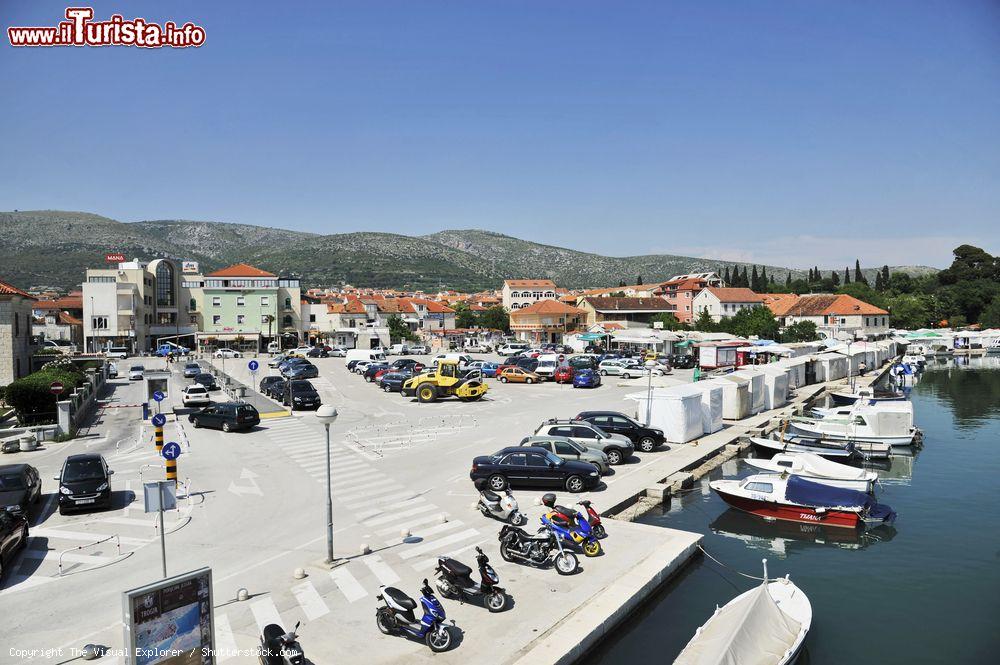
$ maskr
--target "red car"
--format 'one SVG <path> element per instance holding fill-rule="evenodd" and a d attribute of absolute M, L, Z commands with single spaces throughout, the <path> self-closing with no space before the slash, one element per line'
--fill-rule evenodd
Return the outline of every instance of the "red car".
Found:
<path fill-rule="evenodd" d="M 553 380 L 557 383 L 572 383 L 575 372 L 573 368 L 567 365 L 562 365 L 557 368 L 553 374 Z"/>

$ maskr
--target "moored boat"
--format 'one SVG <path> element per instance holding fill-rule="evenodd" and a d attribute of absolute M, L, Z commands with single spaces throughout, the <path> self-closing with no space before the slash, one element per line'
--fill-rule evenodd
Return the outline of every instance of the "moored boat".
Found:
<path fill-rule="evenodd" d="M 804 440 L 800 443 L 798 438 L 786 437 L 782 440 L 772 438 L 748 437 L 749 441 L 759 449 L 767 452 L 790 453 L 812 453 L 830 459 L 846 460 L 860 455 L 851 444 L 844 442 L 834 442 L 827 445 L 823 441 L 813 440 Z"/>
<path fill-rule="evenodd" d="M 819 410 L 820 417 L 793 417 L 788 419 L 786 431 L 792 434 L 829 440 L 837 440 L 886 444 L 893 446 L 911 446 L 919 435 L 919 431 L 913 424 L 913 406 L 911 402 L 903 401 L 876 402 L 859 402 L 845 415 L 833 415 L 827 410 Z"/>
<path fill-rule="evenodd" d="M 762 584 L 734 598 L 723 607 L 717 607 L 715 612 L 698 630 L 674 661 L 675 665 L 698 665 L 738 663 L 752 663 L 756 665 L 790 665 L 798 658 L 811 625 L 812 609 L 809 599 L 787 576 L 776 580 L 768 580 L 766 562 L 764 559 L 764 578 Z"/>
<path fill-rule="evenodd" d="M 896 515 L 889 506 L 877 503 L 871 495 L 857 491 L 824 485 L 792 475 L 786 477 L 764 474 L 756 474 L 742 480 L 718 480 L 710 482 L 710 487 L 730 506 L 764 518 L 821 524 L 847 528 L 855 528 L 875 524 L 892 523 Z"/>
<path fill-rule="evenodd" d="M 812 453 L 791 454 L 787 453 L 779 453 L 770 459 L 748 458 L 744 460 L 747 464 L 764 471 L 776 473 L 786 473 L 818 483 L 868 493 L 872 493 L 879 476 L 876 472 L 830 461 Z"/>
<path fill-rule="evenodd" d="M 900 392 L 880 391 L 874 391 L 870 388 L 862 388 L 852 392 L 849 390 L 831 391 L 829 394 L 834 404 L 840 406 L 848 406 L 860 401 L 906 401 L 906 395 Z"/>

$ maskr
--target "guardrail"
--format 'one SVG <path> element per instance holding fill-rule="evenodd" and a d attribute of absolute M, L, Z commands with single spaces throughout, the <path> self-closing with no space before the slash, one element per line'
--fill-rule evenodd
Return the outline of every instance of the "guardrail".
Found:
<path fill-rule="evenodd" d="M 117 549 L 118 556 L 122 556 L 119 536 L 116 534 L 88 544 L 71 547 L 60 552 L 58 560 L 58 566 L 59 576 L 62 576 L 63 572 L 63 557 L 68 553 L 81 550 L 90 547 L 106 542 L 110 540 L 115 540 Z"/>

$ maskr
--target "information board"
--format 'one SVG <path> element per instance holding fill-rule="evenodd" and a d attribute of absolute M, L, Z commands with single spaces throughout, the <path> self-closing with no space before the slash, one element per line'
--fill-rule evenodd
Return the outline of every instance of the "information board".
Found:
<path fill-rule="evenodd" d="M 123 611 L 125 662 L 130 665 L 215 665 L 214 626 L 211 569 L 206 567 L 184 574 L 164 579 L 123 593 Z"/>

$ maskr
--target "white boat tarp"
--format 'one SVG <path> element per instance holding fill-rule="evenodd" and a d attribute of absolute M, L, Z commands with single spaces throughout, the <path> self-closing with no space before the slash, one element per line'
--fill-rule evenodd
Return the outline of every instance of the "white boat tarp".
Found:
<path fill-rule="evenodd" d="M 723 386 L 717 382 L 707 381 L 700 381 L 689 384 L 701 392 L 702 425 L 704 433 L 709 434 L 721 430 L 723 426 Z"/>
<path fill-rule="evenodd" d="M 748 380 L 729 375 L 724 378 L 712 379 L 700 382 L 706 384 L 717 384 L 723 388 L 723 418 L 730 420 L 740 420 L 749 416 L 750 402 L 750 386 Z"/>
<path fill-rule="evenodd" d="M 685 443 L 701 436 L 704 431 L 702 423 L 701 391 L 690 385 L 680 385 L 667 388 L 657 388 L 648 393 L 646 391 L 628 394 L 626 398 L 638 402 L 638 414 L 647 413 L 647 397 L 651 394 L 652 401 L 650 409 L 650 426 L 663 430 L 666 441 L 672 443 Z"/>
<path fill-rule="evenodd" d="M 860 468 L 834 462 L 813 453 L 799 453 L 792 455 L 780 453 L 771 460 L 753 460 L 752 466 L 773 471 L 791 471 L 795 474 L 836 480 L 867 480 L 873 472 Z M 777 461 L 791 461 L 791 466 L 776 464 Z"/>
<path fill-rule="evenodd" d="M 789 378 L 789 370 L 774 363 L 755 367 L 755 369 L 764 375 L 764 389 L 765 410 L 775 409 L 785 405 L 788 400 Z"/>
<path fill-rule="evenodd" d="M 802 624 L 781 610 L 770 594 L 765 583 L 716 610 L 715 614 L 703 625 L 674 661 L 674 665 L 761 665 L 781 662 L 786 652 L 796 643 Z"/>
<path fill-rule="evenodd" d="M 742 369 L 725 376 L 724 378 L 738 377 L 746 380 L 750 382 L 749 390 L 750 392 L 750 409 L 749 414 L 754 415 L 762 412 L 765 408 L 765 394 L 764 376 L 761 372 L 751 369 Z"/>

